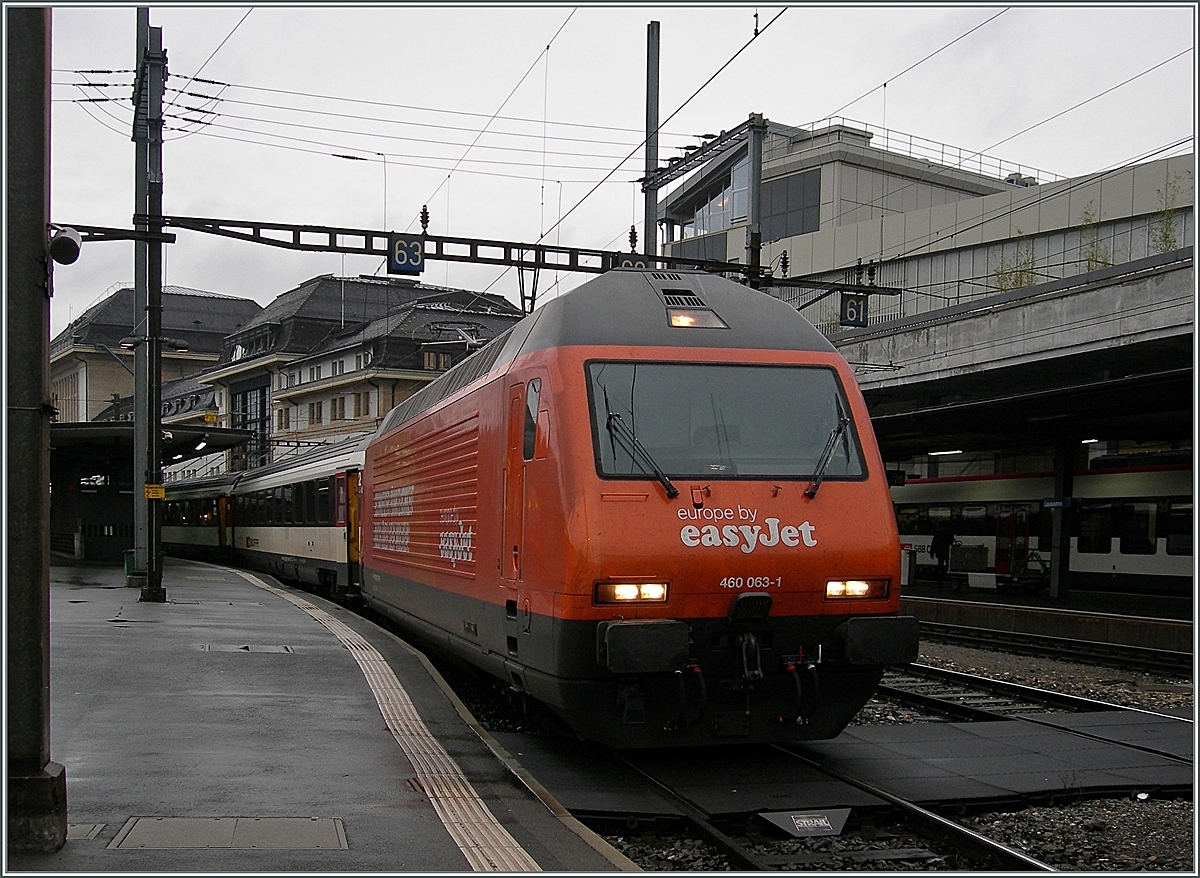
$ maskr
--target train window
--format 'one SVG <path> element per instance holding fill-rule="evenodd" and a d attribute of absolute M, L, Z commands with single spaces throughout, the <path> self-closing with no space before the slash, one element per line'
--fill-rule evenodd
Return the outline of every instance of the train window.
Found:
<path fill-rule="evenodd" d="M 1110 504 L 1087 504 L 1080 507 L 1077 519 L 1078 532 L 1077 551 L 1081 553 L 1089 553 L 1108 554 L 1111 550 L 1111 543 L 1114 530 L 1114 510 Z"/>
<path fill-rule="evenodd" d="M 317 523 L 322 524 L 330 524 L 332 521 L 332 509 L 330 483 L 330 478 L 322 478 L 316 484 L 316 497 Z"/>
<path fill-rule="evenodd" d="M 1156 530 L 1158 506 L 1157 502 L 1129 502 L 1121 506 L 1119 544 L 1121 554 L 1155 554 L 1157 550 L 1157 539 Z"/>
<path fill-rule="evenodd" d="M 1166 553 L 1170 555 L 1185 555 L 1189 556 L 1193 554 L 1193 503 L 1189 501 L 1168 502 L 1167 517 Z"/>
<path fill-rule="evenodd" d="M 541 379 L 535 378 L 530 380 L 527 386 L 524 424 L 523 455 L 524 460 L 531 460 L 534 456 L 536 444 L 538 408 L 539 404 Z"/>
<path fill-rule="evenodd" d="M 897 507 L 896 512 L 898 529 L 901 534 L 915 534 L 920 533 L 919 527 L 920 519 L 919 508 L 914 506 L 907 507 Z"/>
<path fill-rule="evenodd" d="M 865 478 L 866 470 L 846 400 L 834 371 L 829 367 L 594 361 L 587 363 L 596 462 L 599 473 L 610 477 L 652 475 L 656 464 L 667 476 L 712 479 L 745 477 L 807 479 L 814 475 L 824 459 L 823 476 L 826 481 Z"/>
<path fill-rule="evenodd" d="M 317 483 L 314 481 L 308 481 L 304 483 L 305 505 L 305 521 L 312 526 L 318 523 L 317 498 Z"/>
<path fill-rule="evenodd" d="M 335 524 L 340 526 L 345 524 L 347 519 L 347 506 L 348 502 L 347 481 L 346 476 L 340 474 L 336 479 L 335 508 Z"/>
<path fill-rule="evenodd" d="M 991 536 L 996 533 L 995 506 L 989 511 L 989 506 L 982 504 L 965 505 L 955 510 L 952 532 L 955 536 Z"/>
<path fill-rule="evenodd" d="M 292 485 L 286 485 L 277 490 L 277 497 L 281 492 L 281 516 L 277 522 L 281 524 L 291 524 L 294 520 L 294 491 Z"/>
<path fill-rule="evenodd" d="M 300 483 L 294 486 L 293 513 L 293 521 L 297 524 L 304 524 L 307 520 L 307 499 L 305 487 L 305 483 Z"/>
<path fill-rule="evenodd" d="M 951 508 L 947 506 L 930 506 L 927 512 L 928 518 L 933 521 L 948 521 L 951 517 Z"/>

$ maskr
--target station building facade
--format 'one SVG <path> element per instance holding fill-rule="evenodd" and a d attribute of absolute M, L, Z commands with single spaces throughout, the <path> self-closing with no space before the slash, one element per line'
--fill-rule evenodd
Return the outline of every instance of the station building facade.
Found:
<path fill-rule="evenodd" d="M 184 397 L 211 401 L 212 413 L 204 412 L 216 425 L 250 431 L 250 442 L 232 452 L 192 461 L 183 472 L 190 476 L 254 468 L 319 445 L 373 432 L 391 408 L 523 317 L 522 312 L 501 296 L 421 284 L 409 279 L 322 275 L 308 280 L 279 296 L 236 332 L 226 336 L 218 362 L 178 388 L 164 388 L 164 409 Z M 181 415 L 197 409 L 179 403 Z"/>

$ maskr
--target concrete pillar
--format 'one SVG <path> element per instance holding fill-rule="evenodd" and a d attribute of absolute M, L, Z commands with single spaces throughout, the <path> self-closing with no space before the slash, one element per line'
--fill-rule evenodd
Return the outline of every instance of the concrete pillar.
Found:
<path fill-rule="evenodd" d="M 48 254 L 50 131 L 51 13 L 50 8 L 6 8 L 7 137 L 6 292 L 8 380 L 6 402 L 7 434 L 7 631 L 7 850 L 55 852 L 65 844 L 67 815 L 65 769 L 50 761 L 49 562 L 49 426 L 51 414 L 49 377 L 50 273 Z"/>
<path fill-rule="evenodd" d="M 1078 447 L 1078 441 L 1067 439 L 1056 444 L 1054 458 L 1055 478 L 1054 499 L 1063 503 L 1051 509 L 1052 539 L 1050 563 L 1050 596 L 1055 599 L 1063 599 L 1067 596 L 1070 565 L 1070 541 L 1073 528 L 1073 511 L 1071 504 L 1075 463 L 1075 452 Z"/>

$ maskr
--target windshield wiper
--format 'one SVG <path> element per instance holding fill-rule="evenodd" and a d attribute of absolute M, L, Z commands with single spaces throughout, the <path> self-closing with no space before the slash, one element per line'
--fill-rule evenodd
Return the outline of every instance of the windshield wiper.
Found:
<path fill-rule="evenodd" d="M 830 434 L 812 481 L 803 494 L 810 499 L 815 497 L 834 452 L 839 439 L 845 436 L 851 420 L 844 412 L 840 401 L 840 397 L 835 395 L 835 401 L 837 408 L 838 421 Z M 849 453 L 847 448 L 847 458 Z"/>
<path fill-rule="evenodd" d="M 612 436 L 620 440 L 627 453 L 633 458 L 636 451 L 650 467 L 654 475 L 663 486 L 668 498 L 673 499 L 679 495 L 679 491 L 657 464 L 653 457 L 640 442 L 632 430 L 618 413 L 613 412 L 610 408 L 606 388 L 603 388 L 607 417 L 606 426 Z"/>

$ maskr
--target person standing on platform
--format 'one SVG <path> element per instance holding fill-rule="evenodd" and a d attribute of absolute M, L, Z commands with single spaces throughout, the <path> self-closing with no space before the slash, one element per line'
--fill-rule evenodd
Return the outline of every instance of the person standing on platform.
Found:
<path fill-rule="evenodd" d="M 930 552 L 937 563 L 937 581 L 939 585 L 944 584 L 947 572 L 950 549 L 953 542 L 953 535 L 948 526 L 942 524 L 937 526 L 930 547 Z"/>

